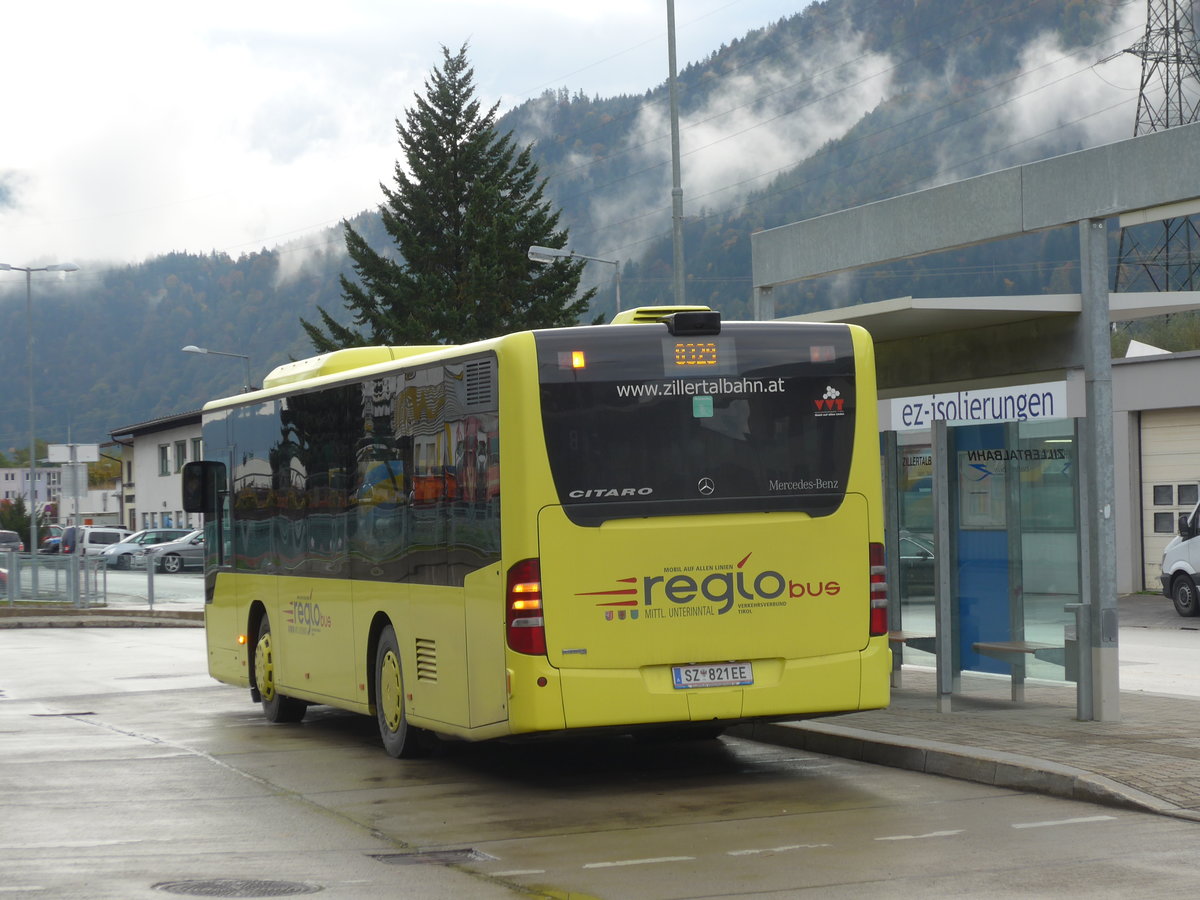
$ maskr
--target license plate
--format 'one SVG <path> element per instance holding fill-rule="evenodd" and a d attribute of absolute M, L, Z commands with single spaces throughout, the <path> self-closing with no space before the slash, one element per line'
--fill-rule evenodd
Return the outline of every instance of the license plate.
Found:
<path fill-rule="evenodd" d="M 753 683 L 752 665 L 748 662 L 674 666 L 672 670 L 674 688 L 679 689 L 748 685 Z"/>

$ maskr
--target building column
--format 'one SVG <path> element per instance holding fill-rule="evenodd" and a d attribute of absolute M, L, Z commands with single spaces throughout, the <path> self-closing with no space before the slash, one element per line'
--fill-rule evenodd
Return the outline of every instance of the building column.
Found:
<path fill-rule="evenodd" d="M 1082 423 L 1082 477 L 1086 480 L 1085 495 L 1089 504 L 1087 538 L 1081 565 L 1088 567 L 1091 589 L 1082 601 L 1090 604 L 1092 713 L 1094 720 L 1112 722 L 1120 720 L 1118 656 L 1118 607 L 1116 587 L 1115 496 L 1111 348 L 1108 285 L 1108 255 L 1106 221 L 1102 218 L 1079 221 L 1082 314 L 1080 334 L 1083 346 L 1086 417 Z"/>

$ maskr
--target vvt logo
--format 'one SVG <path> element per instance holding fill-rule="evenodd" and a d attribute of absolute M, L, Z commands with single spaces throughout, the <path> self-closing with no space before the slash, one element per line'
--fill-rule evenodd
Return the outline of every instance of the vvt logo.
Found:
<path fill-rule="evenodd" d="M 831 386 L 827 386 L 825 391 L 821 398 L 814 401 L 817 411 L 830 412 L 836 413 L 844 411 L 844 399 L 841 395 L 841 392 Z"/>

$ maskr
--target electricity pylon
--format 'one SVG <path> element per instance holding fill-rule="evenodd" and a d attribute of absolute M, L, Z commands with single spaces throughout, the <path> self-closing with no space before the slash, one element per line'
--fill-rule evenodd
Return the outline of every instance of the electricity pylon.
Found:
<path fill-rule="evenodd" d="M 1141 77 L 1134 136 L 1200 121 L 1200 66 L 1191 0 L 1147 0 L 1147 24 L 1143 38 L 1125 51 L 1142 59 Z M 1122 229 L 1114 291 L 1147 290 L 1151 291 L 1192 290 L 1200 286 L 1200 231 L 1192 216 L 1184 216 Z"/>

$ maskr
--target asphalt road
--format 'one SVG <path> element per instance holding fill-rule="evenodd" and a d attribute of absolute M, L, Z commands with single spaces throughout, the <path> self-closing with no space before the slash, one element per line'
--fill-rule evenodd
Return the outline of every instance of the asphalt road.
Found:
<path fill-rule="evenodd" d="M 243 691 L 207 680 L 201 629 L 57 629 L 0 630 L 0 894 L 64 898 L 162 898 L 167 886 L 217 888 L 204 896 L 259 896 L 268 882 L 339 898 L 552 896 L 580 898 L 877 897 L 1061 897 L 1194 896 L 1200 824 L 1011 791 L 728 738 L 694 743 L 646 744 L 618 738 L 516 744 L 444 745 L 430 760 L 396 761 L 383 754 L 371 719 L 316 707 L 300 726 L 269 726 Z"/>

